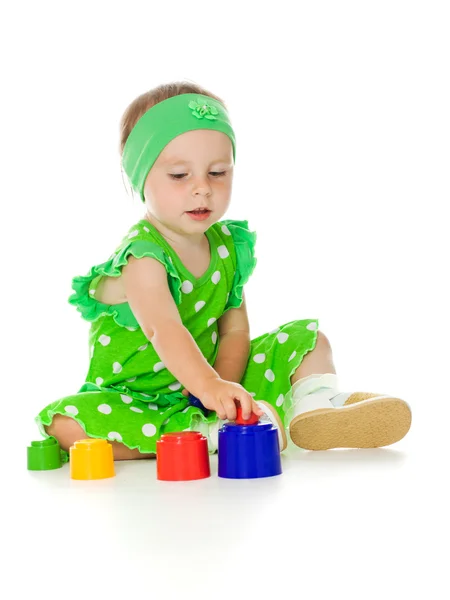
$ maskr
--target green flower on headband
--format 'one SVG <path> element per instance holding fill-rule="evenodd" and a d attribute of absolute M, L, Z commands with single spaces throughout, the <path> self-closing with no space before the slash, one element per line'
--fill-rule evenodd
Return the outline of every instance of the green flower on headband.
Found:
<path fill-rule="evenodd" d="M 205 101 L 200 99 L 200 103 L 193 100 L 188 104 L 189 108 L 193 109 L 191 113 L 199 119 L 205 118 L 211 120 L 217 120 L 216 115 L 220 112 L 214 106 L 210 105 Z"/>

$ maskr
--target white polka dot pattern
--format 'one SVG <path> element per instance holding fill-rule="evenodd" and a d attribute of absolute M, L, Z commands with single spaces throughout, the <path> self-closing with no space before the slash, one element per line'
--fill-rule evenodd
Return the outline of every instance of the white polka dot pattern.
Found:
<path fill-rule="evenodd" d="M 106 335 L 101 335 L 99 338 L 99 342 L 104 346 L 105 346 L 109 345 L 111 341 L 111 337 Z"/>
<path fill-rule="evenodd" d="M 285 343 L 289 337 L 289 336 L 287 333 L 283 332 L 281 333 L 280 333 L 276 336 L 278 340 L 280 343 L 281 344 Z"/>
<path fill-rule="evenodd" d="M 188 294 L 192 292 L 194 288 L 192 283 L 190 281 L 186 280 L 182 283 L 181 289 L 183 293 Z"/>
<path fill-rule="evenodd" d="M 275 380 L 275 376 L 274 372 L 270 369 L 267 369 L 264 375 L 268 381 L 272 382 Z"/>
<path fill-rule="evenodd" d="M 156 429 L 155 425 L 154 425 L 150 423 L 146 423 L 142 428 L 142 433 L 147 437 L 153 437 L 156 433 L 157 430 Z"/>
<path fill-rule="evenodd" d="M 228 257 L 229 256 L 229 252 L 226 246 L 224 245 L 222 245 L 217 248 L 217 249 L 219 256 L 223 259 Z"/>

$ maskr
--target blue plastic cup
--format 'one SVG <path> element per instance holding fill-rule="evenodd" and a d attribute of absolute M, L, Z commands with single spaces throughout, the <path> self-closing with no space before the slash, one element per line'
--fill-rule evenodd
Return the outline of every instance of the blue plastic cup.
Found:
<path fill-rule="evenodd" d="M 223 478 L 242 479 L 258 478 L 275 476 L 282 473 L 278 431 L 271 423 L 259 423 L 247 426 L 230 422 L 223 425 L 219 432 L 218 457 L 218 476 Z"/>

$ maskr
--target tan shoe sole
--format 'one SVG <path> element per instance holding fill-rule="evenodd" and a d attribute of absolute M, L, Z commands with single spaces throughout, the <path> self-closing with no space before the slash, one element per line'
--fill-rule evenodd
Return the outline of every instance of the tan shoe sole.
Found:
<path fill-rule="evenodd" d="M 258 401 L 266 406 L 272 415 L 274 420 L 277 424 L 278 429 L 281 434 L 282 441 L 281 443 L 280 452 L 286 449 L 287 445 L 287 440 L 286 431 L 284 426 L 280 418 L 278 413 L 274 407 L 265 401 Z"/>
<path fill-rule="evenodd" d="M 338 408 L 315 410 L 299 415 L 292 420 L 289 427 L 290 437 L 295 444 L 303 449 L 316 450 L 323 450 L 335 448 L 373 448 L 385 446 L 395 443 L 404 437 L 410 429 L 412 417 L 409 405 L 401 399 L 384 396 L 380 398 L 374 398 L 361 401 Z"/>

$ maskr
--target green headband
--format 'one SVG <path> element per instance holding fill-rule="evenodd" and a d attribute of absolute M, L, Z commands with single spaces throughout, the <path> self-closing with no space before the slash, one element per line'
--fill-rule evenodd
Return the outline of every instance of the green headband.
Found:
<path fill-rule="evenodd" d="M 156 104 L 139 119 L 130 134 L 125 144 L 122 157 L 122 164 L 132 186 L 144 202 L 144 184 L 149 172 L 160 153 L 171 140 L 184 132 L 200 129 L 208 129 L 220 131 L 229 136 L 233 146 L 233 158 L 235 162 L 235 137 L 227 111 L 223 104 L 206 95 L 189 93 L 175 96 Z"/>

